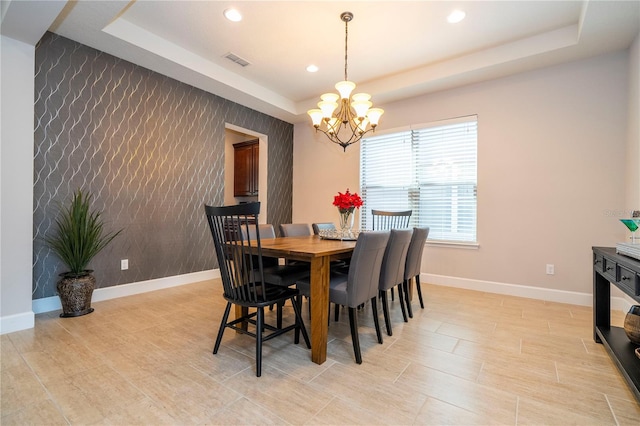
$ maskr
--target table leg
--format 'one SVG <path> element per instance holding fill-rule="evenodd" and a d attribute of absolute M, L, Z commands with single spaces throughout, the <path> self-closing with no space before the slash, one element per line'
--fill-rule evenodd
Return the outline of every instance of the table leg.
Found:
<path fill-rule="evenodd" d="M 243 316 L 248 314 L 248 308 L 239 305 L 235 305 L 235 318 L 239 318 Z M 238 325 L 241 328 L 246 331 L 249 324 L 245 321 Z M 236 331 L 236 333 L 241 333 L 238 331 Z"/>
<path fill-rule="evenodd" d="M 330 266 L 330 257 L 312 258 L 311 265 L 310 301 L 311 305 L 311 353 L 312 361 L 317 364 L 323 364 L 326 360 L 328 328 L 329 285 Z"/>

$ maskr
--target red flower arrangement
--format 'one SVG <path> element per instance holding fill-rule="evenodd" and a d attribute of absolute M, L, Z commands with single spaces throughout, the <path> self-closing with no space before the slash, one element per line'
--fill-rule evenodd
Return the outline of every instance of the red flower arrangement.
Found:
<path fill-rule="evenodd" d="M 350 193 L 348 189 L 345 193 L 339 192 L 334 198 L 333 205 L 337 207 L 341 213 L 353 212 L 355 208 L 360 208 L 363 204 L 361 197 L 356 193 Z"/>

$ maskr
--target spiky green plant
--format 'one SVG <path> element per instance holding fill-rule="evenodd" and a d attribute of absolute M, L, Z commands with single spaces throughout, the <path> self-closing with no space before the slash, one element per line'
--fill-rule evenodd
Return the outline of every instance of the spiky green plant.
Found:
<path fill-rule="evenodd" d="M 104 222 L 101 217 L 101 213 L 90 209 L 91 194 L 85 194 L 79 189 L 73 193 L 73 198 L 70 205 L 62 210 L 56 221 L 57 231 L 53 236 L 45 238 L 46 243 L 69 268 L 68 276 L 80 276 L 86 274 L 85 270 L 89 262 L 117 236 L 122 230 L 106 233 L 104 231 Z"/>

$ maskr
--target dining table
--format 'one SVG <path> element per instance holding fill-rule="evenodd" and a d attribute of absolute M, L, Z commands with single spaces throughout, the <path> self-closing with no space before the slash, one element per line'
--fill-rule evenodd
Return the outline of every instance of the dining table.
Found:
<path fill-rule="evenodd" d="M 350 258 L 355 247 L 355 240 L 325 239 L 317 235 L 311 236 L 282 237 L 267 239 L 260 239 L 261 248 L 263 256 L 282 258 L 289 260 L 305 261 L 310 263 L 310 322 L 311 358 L 314 363 L 321 364 L 326 362 L 328 329 L 330 264 L 332 260 Z M 252 244 L 256 244 L 255 240 Z"/>

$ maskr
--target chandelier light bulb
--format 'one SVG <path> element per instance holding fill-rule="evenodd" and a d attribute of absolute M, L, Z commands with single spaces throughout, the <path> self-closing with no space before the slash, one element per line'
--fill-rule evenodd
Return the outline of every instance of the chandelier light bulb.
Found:
<path fill-rule="evenodd" d="M 338 104 L 334 102 L 322 101 L 317 104 L 318 106 L 321 110 L 324 118 L 330 118 L 335 110 L 338 106 Z"/>
<path fill-rule="evenodd" d="M 323 118 L 323 114 L 321 110 L 319 109 L 312 109 L 308 111 L 307 112 L 310 117 L 311 117 L 314 127 L 319 127 L 321 123 Z"/>
<path fill-rule="evenodd" d="M 369 120 L 372 127 L 376 127 L 378 124 L 380 117 L 384 114 L 384 110 L 380 108 L 370 108 L 367 113 L 367 117 Z"/>
<path fill-rule="evenodd" d="M 368 101 L 371 99 L 371 95 L 370 95 L 366 93 L 358 93 L 356 94 L 355 94 L 351 97 L 353 101 Z"/>
<path fill-rule="evenodd" d="M 322 101 L 333 102 L 337 102 L 340 97 L 338 94 L 332 93 L 326 93 L 320 96 Z"/>
<path fill-rule="evenodd" d="M 356 87 L 355 83 L 354 83 L 350 81 L 341 81 L 335 85 L 335 87 L 338 91 L 339 92 L 342 99 L 349 99 L 351 93 L 355 88 Z"/>
<path fill-rule="evenodd" d="M 358 118 L 363 118 L 367 115 L 367 111 L 370 109 L 373 104 L 369 101 L 355 101 L 351 103 L 351 105 L 356 112 L 356 114 Z"/>

